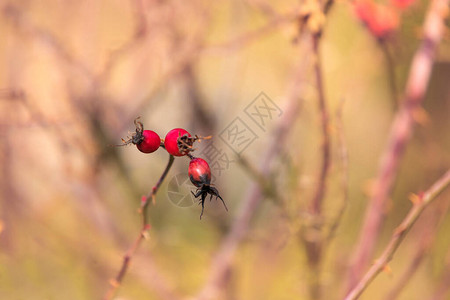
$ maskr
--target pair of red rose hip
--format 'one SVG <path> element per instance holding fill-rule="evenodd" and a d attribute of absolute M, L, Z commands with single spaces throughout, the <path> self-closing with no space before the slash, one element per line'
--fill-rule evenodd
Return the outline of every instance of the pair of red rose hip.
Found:
<path fill-rule="evenodd" d="M 186 130 L 179 128 L 174 129 L 169 132 L 166 136 L 164 140 L 161 140 L 158 134 L 151 130 L 144 130 L 142 123 L 137 119 L 134 121 L 136 128 L 136 132 L 127 140 L 122 140 L 125 145 L 130 143 L 135 144 L 139 151 L 146 153 L 152 153 L 156 151 L 162 145 L 171 155 L 176 156 L 182 156 L 188 154 L 189 151 L 192 150 L 192 144 L 197 138 L 192 138 L 190 134 Z"/>
<path fill-rule="evenodd" d="M 134 122 L 136 126 L 136 132 L 127 140 L 121 140 L 126 144 L 134 143 L 139 150 L 144 153 L 151 153 L 156 151 L 161 145 L 170 155 L 177 156 L 188 156 L 191 160 L 189 164 L 188 173 L 191 182 L 198 188 L 196 194 L 192 193 L 196 199 L 197 198 L 201 197 L 199 201 L 202 206 L 201 218 L 203 214 L 205 199 L 209 193 L 210 197 L 210 202 L 213 196 L 220 198 L 226 210 L 228 210 L 224 201 L 220 195 L 217 189 L 211 186 L 211 171 L 209 165 L 204 159 L 194 157 L 189 153 L 194 150 L 193 148 L 193 144 L 196 140 L 200 140 L 199 136 L 192 137 L 189 132 L 181 128 L 172 129 L 166 136 L 164 140 L 161 140 L 158 134 L 150 130 L 144 130 L 142 123 L 137 118 Z"/>

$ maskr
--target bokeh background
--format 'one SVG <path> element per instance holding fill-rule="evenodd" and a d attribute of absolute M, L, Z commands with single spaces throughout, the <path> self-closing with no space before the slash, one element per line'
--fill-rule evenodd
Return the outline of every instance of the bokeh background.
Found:
<path fill-rule="evenodd" d="M 277 197 L 266 196 L 254 212 L 249 232 L 237 250 L 221 299 L 309 299 L 310 270 L 298 234 L 307 221 L 307 204 L 314 192 L 321 161 L 321 132 L 315 81 L 311 62 L 314 58 L 308 33 L 300 29 L 298 16 L 306 3 L 299 1 L 158 1 L 94 1 L 28 0 L 20 1 L 1 1 L 0 34 L 0 299 L 100 299 L 120 267 L 123 255 L 140 232 L 141 220 L 138 211 L 141 196 L 149 193 L 164 169 L 169 156 L 162 148 L 151 154 L 140 153 L 134 146 L 112 147 L 135 130 L 133 120 L 140 115 L 145 128 L 154 130 L 162 137 L 176 126 L 213 139 L 198 144 L 197 154 L 213 144 L 222 155 L 226 154 L 231 162 L 222 170 L 213 169 L 214 183 L 227 203 L 228 213 L 218 201 L 207 202 L 204 218 L 199 221 L 200 207 L 191 203 L 179 206 L 170 199 L 168 183 L 175 175 L 187 176 L 188 158 L 177 158 L 156 199 L 149 209 L 151 227 L 148 239 L 138 248 L 116 299 L 162 299 L 160 284 L 182 296 L 196 295 L 207 279 L 213 256 L 232 225 L 255 180 L 249 167 L 264 168 L 264 155 L 274 139 L 274 129 L 291 111 L 290 101 L 297 101 L 299 111 L 270 169 L 270 178 L 276 185 Z M 337 1 L 328 12 L 320 47 L 325 94 L 330 114 L 331 163 L 323 209 L 325 225 L 333 221 L 345 200 L 342 182 L 346 167 L 342 160 L 342 147 L 348 150 L 348 204 L 333 239 L 324 255 L 320 279 L 324 299 L 343 298 L 346 273 L 361 226 L 371 182 L 375 176 L 393 116 L 401 98 L 412 58 L 418 46 L 428 1 L 417 1 L 401 14 L 398 26 L 385 42 L 378 41 L 356 17 L 351 2 Z M 447 30 L 438 52 L 422 111 L 417 114 L 414 134 L 401 161 L 381 239 L 377 245 L 377 256 L 410 208 L 409 193 L 426 190 L 450 165 L 450 44 Z M 450 219 L 448 213 L 450 192 L 446 192 L 426 211 L 401 246 L 389 269 L 377 278 L 361 299 L 384 299 L 412 264 L 418 262 L 408 285 L 397 299 L 427 299 L 449 281 Z M 245 166 L 220 136 L 238 116 L 258 137 L 241 153 Z M 262 92 L 281 110 L 261 128 L 244 112 Z"/>

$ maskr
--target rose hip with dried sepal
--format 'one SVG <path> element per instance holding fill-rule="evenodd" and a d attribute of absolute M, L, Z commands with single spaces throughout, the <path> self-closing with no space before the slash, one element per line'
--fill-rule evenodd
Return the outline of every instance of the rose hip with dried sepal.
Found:
<path fill-rule="evenodd" d="M 200 158 L 195 158 L 190 156 L 191 160 L 189 164 L 188 173 L 190 179 L 193 184 L 198 188 L 195 194 L 191 192 L 196 199 L 201 196 L 200 203 L 202 207 L 200 218 L 200 220 L 202 216 L 204 211 L 204 203 L 206 198 L 209 193 L 211 202 L 213 196 L 215 196 L 221 200 L 226 210 L 228 211 L 227 207 L 219 192 L 216 188 L 211 186 L 211 171 L 208 163 L 204 159 Z"/>
<path fill-rule="evenodd" d="M 164 140 L 164 146 L 168 153 L 174 156 L 183 156 L 187 154 L 192 148 L 193 142 L 190 133 L 184 129 L 180 128 L 175 128 L 168 132 Z"/>
<path fill-rule="evenodd" d="M 189 155 L 190 152 L 195 150 L 193 147 L 194 142 L 209 139 L 212 137 L 210 136 L 204 137 L 196 135 L 192 136 L 189 132 L 184 129 L 180 128 L 175 128 L 168 132 L 164 140 L 164 147 L 168 153 L 174 156 L 182 156 Z"/>
<path fill-rule="evenodd" d="M 144 130 L 143 123 L 139 121 L 138 122 L 139 118 L 137 118 L 133 121 L 136 127 L 136 132 L 127 140 L 122 139 L 123 145 L 127 145 L 131 143 L 135 145 L 138 149 L 140 151 L 144 153 L 150 153 L 154 152 L 159 148 L 161 144 L 161 140 L 158 134 L 153 131 L 149 130 Z"/>
<path fill-rule="evenodd" d="M 205 184 L 209 185 L 211 180 L 211 171 L 209 165 L 204 159 L 200 158 L 193 158 L 190 162 L 188 172 L 189 177 L 192 183 L 197 187 L 201 187 Z"/>
<path fill-rule="evenodd" d="M 157 134 L 153 131 L 149 130 L 145 130 L 141 133 L 143 138 L 141 142 L 137 144 L 136 145 L 139 150 L 144 153 L 151 153 L 157 150 L 161 144 L 161 140 L 158 134 Z"/>

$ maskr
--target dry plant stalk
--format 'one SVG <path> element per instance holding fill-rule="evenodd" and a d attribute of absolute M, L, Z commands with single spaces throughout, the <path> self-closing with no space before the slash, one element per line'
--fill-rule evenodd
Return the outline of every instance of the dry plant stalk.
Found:
<path fill-rule="evenodd" d="M 384 218 L 386 207 L 406 145 L 411 137 L 414 123 L 414 114 L 419 110 L 427 88 L 437 47 L 442 37 L 444 29 L 443 21 L 449 0 L 433 0 L 430 5 L 423 28 L 423 40 L 413 59 L 402 104 L 393 121 L 387 145 L 383 153 L 377 177 L 373 186 L 373 190 L 367 207 L 366 214 L 358 243 L 353 256 L 354 260 L 349 276 L 348 288 L 352 289 L 369 264 L 379 237 Z"/>
<path fill-rule="evenodd" d="M 156 184 L 152 189 L 150 193 L 142 198 L 140 212 L 142 216 L 142 225 L 141 230 L 137 238 L 131 247 L 127 251 L 124 255 L 122 265 L 118 273 L 115 278 L 110 281 L 110 287 L 104 296 L 104 300 L 114 299 L 113 298 L 124 277 L 125 276 L 132 258 L 142 241 L 146 236 L 147 232 L 150 227 L 148 220 L 148 215 L 147 211 L 150 200 L 155 203 L 156 194 L 158 190 L 170 169 L 174 161 L 174 157 L 170 155 L 168 163 L 164 171 Z"/>
<path fill-rule="evenodd" d="M 321 132 L 321 164 L 319 168 L 319 172 L 316 186 L 310 204 L 310 212 L 312 219 L 312 223 L 303 227 L 300 234 L 301 241 L 305 249 L 307 257 L 311 280 L 309 284 L 311 299 L 320 299 L 320 268 L 324 246 L 324 242 L 322 236 L 323 222 L 322 209 L 322 205 L 326 192 L 326 187 L 327 179 L 331 162 L 331 142 L 329 130 L 329 115 L 325 95 L 322 68 L 322 63 L 319 51 L 321 34 L 312 34 L 312 53 L 314 62 L 313 67 L 316 84 Z M 315 234 L 308 234 L 313 231 Z"/>
<path fill-rule="evenodd" d="M 408 264 L 403 270 L 401 275 L 398 276 L 398 280 L 384 298 L 384 300 L 395 300 L 409 283 L 413 276 L 414 276 L 425 259 L 433 246 L 439 229 L 448 211 L 448 205 L 444 201 L 442 205 L 438 206 L 436 205 L 433 210 L 429 210 L 427 215 L 422 217 L 420 224 L 416 225 L 421 231 L 419 235 L 415 237 L 419 241 L 416 251 Z"/>
<path fill-rule="evenodd" d="M 422 195 L 414 195 L 411 197 L 413 201 L 413 205 L 406 217 L 395 230 L 388 244 L 380 257 L 379 257 L 368 271 L 356 285 L 348 294 L 345 298 L 345 300 L 352 300 L 357 299 L 373 280 L 387 265 L 392 259 L 396 251 L 406 235 L 415 223 L 424 210 L 424 209 L 428 207 L 450 183 L 450 170 L 449 170 Z"/>

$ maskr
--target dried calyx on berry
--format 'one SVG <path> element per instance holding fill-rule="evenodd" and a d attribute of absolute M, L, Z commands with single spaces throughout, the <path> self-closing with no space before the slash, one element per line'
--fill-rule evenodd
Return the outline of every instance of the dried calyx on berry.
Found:
<path fill-rule="evenodd" d="M 209 193 L 211 202 L 213 196 L 221 200 L 226 210 L 228 211 L 227 207 L 219 192 L 215 187 L 211 186 L 211 171 L 208 163 L 204 159 L 200 158 L 196 158 L 188 154 L 191 159 L 189 166 L 188 173 L 190 179 L 193 184 L 198 188 L 196 193 L 191 192 L 195 198 L 201 197 L 198 203 L 202 205 L 200 220 L 202 216 L 204 211 L 204 205 L 206 198 Z"/>
<path fill-rule="evenodd" d="M 159 148 L 161 144 L 161 140 L 158 134 L 153 131 L 149 130 L 144 130 L 143 123 L 139 121 L 139 117 L 134 120 L 136 128 L 136 132 L 130 137 L 126 140 L 122 138 L 123 145 L 134 144 L 141 152 L 146 153 L 151 153 L 155 151 Z"/>
<path fill-rule="evenodd" d="M 182 156 L 189 155 L 190 152 L 196 150 L 193 146 L 194 142 L 202 140 L 212 138 L 210 137 L 200 137 L 196 135 L 192 137 L 189 132 L 184 129 L 180 128 L 175 128 L 168 132 L 164 140 L 164 147 L 171 155 L 176 156 Z"/>

